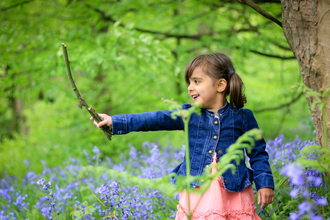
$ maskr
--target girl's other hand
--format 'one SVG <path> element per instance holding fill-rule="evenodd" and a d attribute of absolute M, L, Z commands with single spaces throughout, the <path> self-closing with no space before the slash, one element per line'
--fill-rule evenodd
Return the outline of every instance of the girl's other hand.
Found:
<path fill-rule="evenodd" d="M 261 209 L 262 209 L 267 206 L 265 205 L 271 204 L 274 200 L 274 192 L 272 188 L 267 187 L 259 189 L 258 194 L 258 204 L 261 204 Z"/>
<path fill-rule="evenodd" d="M 112 121 L 111 117 L 105 114 L 100 114 L 98 115 L 102 118 L 100 119 L 104 119 L 102 121 L 98 123 L 94 120 L 94 122 L 93 122 L 95 126 L 99 129 L 102 129 L 100 128 L 104 125 L 110 126 L 108 127 L 112 128 Z M 92 120 L 95 118 L 91 117 L 90 120 Z"/>

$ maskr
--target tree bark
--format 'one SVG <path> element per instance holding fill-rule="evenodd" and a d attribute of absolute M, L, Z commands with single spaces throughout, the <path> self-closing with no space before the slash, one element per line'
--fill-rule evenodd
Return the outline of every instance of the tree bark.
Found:
<path fill-rule="evenodd" d="M 304 85 L 316 92 L 320 92 L 329 90 L 330 80 L 330 0 L 282 0 L 282 13 L 283 19 L 282 23 L 285 36 L 298 62 Z M 307 99 L 312 115 L 312 119 L 315 125 L 317 141 L 322 146 L 327 146 L 330 150 L 330 100 L 320 100 L 323 102 L 327 102 L 325 114 L 324 116 L 318 105 L 313 110 L 311 106 L 316 97 L 311 97 Z M 327 143 L 324 142 L 323 116 L 326 118 L 326 125 Z"/>

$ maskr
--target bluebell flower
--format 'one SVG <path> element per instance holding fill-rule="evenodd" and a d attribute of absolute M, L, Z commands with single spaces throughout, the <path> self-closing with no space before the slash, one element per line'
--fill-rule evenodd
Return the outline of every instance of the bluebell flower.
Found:
<path fill-rule="evenodd" d="M 290 214 L 289 220 L 297 220 L 301 218 L 302 217 L 298 214 L 293 212 L 291 213 Z"/>
<path fill-rule="evenodd" d="M 290 177 L 291 182 L 295 185 L 298 186 L 304 185 L 304 174 L 302 169 L 301 166 L 294 164 L 289 164 L 281 170 L 281 174 L 285 175 L 286 176 Z"/>
<path fill-rule="evenodd" d="M 310 216 L 311 220 L 323 220 L 323 218 L 321 216 L 313 214 L 315 213 L 313 212 L 311 212 Z"/>
<path fill-rule="evenodd" d="M 308 192 L 307 188 L 303 188 L 302 190 L 302 194 L 303 198 L 308 198 L 310 195 L 309 190 Z"/>
<path fill-rule="evenodd" d="M 294 189 L 290 191 L 290 195 L 292 198 L 296 198 L 298 195 L 300 191 L 300 189 L 298 188 L 294 188 Z"/>
<path fill-rule="evenodd" d="M 44 185 L 45 182 L 43 178 L 39 180 L 36 182 L 38 185 Z"/>
<path fill-rule="evenodd" d="M 93 151 L 95 154 L 100 154 L 102 152 L 96 147 L 98 146 L 94 146 Z"/>
<path fill-rule="evenodd" d="M 303 215 L 307 213 L 309 213 L 315 209 L 315 208 L 312 202 L 304 201 L 302 203 L 298 205 L 299 212 L 302 216 Z"/>
<path fill-rule="evenodd" d="M 316 199 L 316 202 L 318 205 L 325 206 L 328 204 L 327 199 L 323 197 Z"/>
<path fill-rule="evenodd" d="M 313 181 L 315 187 L 320 187 L 322 183 L 322 178 L 318 177 L 315 177 Z"/>
<path fill-rule="evenodd" d="M 50 168 L 46 167 L 45 166 L 42 172 L 43 177 L 44 176 L 48 174 L 51 175 L 52 172 Z"/>

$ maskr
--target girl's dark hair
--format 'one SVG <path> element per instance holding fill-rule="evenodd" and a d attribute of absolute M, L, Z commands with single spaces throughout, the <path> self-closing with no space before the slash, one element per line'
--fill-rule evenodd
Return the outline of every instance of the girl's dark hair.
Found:
<path fill-rule="evenodd" d="M 244 92 L 244 86 L 243 82 L 240 77 L 235 71 L 233 64 L 229 57 L 227 55 L 220 53 L 214 53 L 210 54 L 200 55 L 191 60 L 187 65 L 185 71 L 185 80 L 189 85 L 189 80 L 195 68 L 198 66 L 209 76 L 215 81 L 224 78 L 227 82 L 227 86 L 224 92 L 225 97 L 230 96 L 229 98 L 230 104 L 234 106 L 238 109 L 242 108 L 247 101 Z"/>

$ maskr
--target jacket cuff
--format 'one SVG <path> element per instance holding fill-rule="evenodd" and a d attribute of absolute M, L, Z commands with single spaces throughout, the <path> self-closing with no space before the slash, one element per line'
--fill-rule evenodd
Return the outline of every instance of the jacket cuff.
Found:
<path fill-rule="evenodd" d="M 112 122 L 112 133 L 113 135 L 122 134 L 126 134 L 128 133 L 127 128 L 127 120 L 126 116 L 122 114 L 123 115 L 115 115 L 111 116 Z"/>
<path fill-rule="evenodd" d="M 271 174 L 263 173 L 265 174 L 261 174 L 254 178 L 254 180 L 257 191 L 259 191 L 259 189 L 267 187 L 273 188 L 271 189 L 275 190 L 274 184 L 274 180 L 272 175 Z"/>

